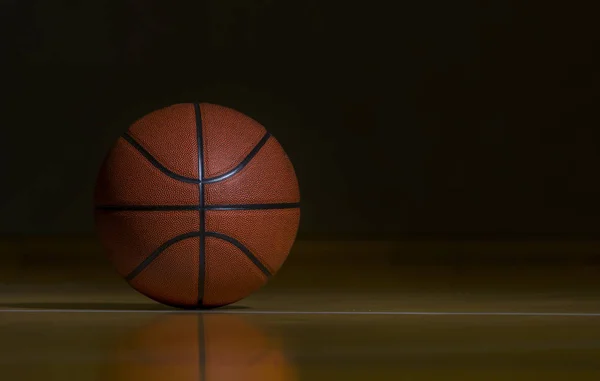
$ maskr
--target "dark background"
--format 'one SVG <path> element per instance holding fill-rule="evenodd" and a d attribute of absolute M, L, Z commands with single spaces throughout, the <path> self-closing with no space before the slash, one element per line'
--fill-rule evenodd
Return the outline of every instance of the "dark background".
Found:
<path fill-rule="evenodd" d="M 2 60 L 0 231 L 5 234 L 85 234 L 93 231 L 91 197 L 97 169 L 110 146 L 133 120 L 152 110 L 177 102 L 207 101 L 233 107 L 260 121 L 276 136 L 291 157 L 300 180 L 303 208 L 300 238 L 520 237 L 600 237 L 600 180 L 598 93 L 600 89 L 598 9 L 562 2 L 463 1 L 361 2 L 314 0 L 220 0 L 187 2 L 150 0 L 42 1 L 0 0 L 0 36 Z"/>

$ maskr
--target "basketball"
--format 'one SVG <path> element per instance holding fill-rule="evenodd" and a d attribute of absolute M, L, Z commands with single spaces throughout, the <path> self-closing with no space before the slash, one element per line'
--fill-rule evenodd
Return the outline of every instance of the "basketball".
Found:
<path fill-rule="evenodd" d="M 264 127 L 250 117 L 229 108 L 211 104 L 178 104 L 155 111 L 138 120 L 119 138 L 106 157 L 99 171 L 94 195 L 96 232 L 116 270 L 136 290 L 159 303 L 182 308 L 208 308 L 226 305 L 240 300 L 261 288 L 282 266 L 295 240 L 300 216 L 298 183 L 293 166 L 280 144 Z"/>

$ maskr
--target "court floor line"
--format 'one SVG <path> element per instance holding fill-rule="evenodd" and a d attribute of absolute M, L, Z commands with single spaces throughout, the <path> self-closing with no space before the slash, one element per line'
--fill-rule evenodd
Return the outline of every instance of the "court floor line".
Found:
<path fill-rule="evenodd" d="M 5 313 L 122 313 L 187 314 L 227 314 L 250 315 L 371 315 L 375 316 L 380 315 L 403 316 L 482 316 L 547 317 L 600 317 L 600 313 L 570 312 L 479 312 L 421 311 L 288 311 L 266 310 L 251 310 L 247 311 L 233 310 L 198 311 L 194 310 L 132 310 L 100 309 L 38 309 L 12 308 L 0 309 L 0 314 Z"/>

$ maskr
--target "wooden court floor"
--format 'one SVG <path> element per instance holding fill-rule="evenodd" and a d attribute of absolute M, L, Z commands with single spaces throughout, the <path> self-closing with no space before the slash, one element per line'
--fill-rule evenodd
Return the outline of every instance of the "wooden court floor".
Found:
<path fill-rule="evenodd" d="M 263 290 L 232 306 L 207 312 L 175 310 L 149 301 L 115 277 L 92 243 L 71 242 L 4 243 L 0 290 L 0 368 L 3 380 L 351 380 L 600 380 L 600 273 L 597 258 L 599 245 L 592 243 L 515 244 L 493 243 L 384 244 L 372 242 L 348 245 L 336 243 L 299 243 L 281 272 Z"/>

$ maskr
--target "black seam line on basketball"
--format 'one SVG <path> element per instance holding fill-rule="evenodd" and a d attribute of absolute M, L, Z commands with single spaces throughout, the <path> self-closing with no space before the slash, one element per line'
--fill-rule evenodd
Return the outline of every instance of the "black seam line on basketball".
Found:
<path fill-rule="evenodd" d="M 198 179 L 191 178 L 179 175 L 170 170 L 163 165 L 155 158 L 144 148 L 130 135 L 127 133 L 123 133 L 123 138 L 139 152 L 155 167 L 166 175 L 176 180 L 187 183 L 199 183 Z"/>
<path fill-rule="evenodd" d="M 222 181 L 238 173 L 248 164 L 266 143 L 271 136 L 271 135 L 268 131 L 247 156 L 233 169 L 221 175 L 200 180 L 179 175 L 165 167 L 144 148 L 130 135 L 127 133 L 123 134 L 123 138 L 145 157 L 150 163 L 166 175 L 176 180 L 187 183 L 213 183 Z"/>
<path fill-rule="evenodd" d="M 195 205 L 101 205 L 96 207 L 97 210 L 118 212 L 121 211 L 138 211 L 142 212 L 147 211 L 197 211 L 201 209 L 211 211 L 252 210 L 292 209 L 300 207 L 300 203 L 270 203 L 268 204 L 242 204 L 220 205 L 206 205 L 202 207 Z"/>
<path fill-rule="evenodd" d="M 149 265 L 165 250 L 172 245 L 186 239 L 199 236 L 201 233 L 196 231 L 183 234 L 175 237 L 165 242 L 155 250 L 147 257 L 132 271 L 124 278 L 128 281 L 131 281 L 145 269 Z"/>
<path fill-rule="evenodd" d="M 241 243 L 233 238 L 224 234 L 213 232 L 208 232 L 208 231 L 204 233 L 207 237 L 211 237 L 223 240 L 232 244 L 244 253 L 253 263 L 257 267 L 268 277 L 272 275 L 268 268 L 255 256 L 252 253 L 252 252 Z"/>
<path fill-rule="evenodd" d="M 209 178 L 203 179 L 202 180 L 203 183 L 213 183 L 217 182 L 222 181 L 238 173 L 253 159 L 263 146 L 264 146 L 271 136 L 270 132 L 266 132 L 264 136 L 261 139 L 245 158 L 233 169 L 221 175 Z"/>
<path fill-rule="evenodd" d="M 199 239 L 199 246 L 198 285 L 197 305 L 202 307 L 203 303 L 205 282 L 205 231 L 204 188 L 202 181 L 204 177 L 204 170 L 203 129 L 200 105 L 195 102 L 194 108 L 196 124 L 198 164 L 198 179 L 200 180 L 198 184 L 199 196 L 198 210 L 199 214 L 199 230 L 200 234 Z"/>

